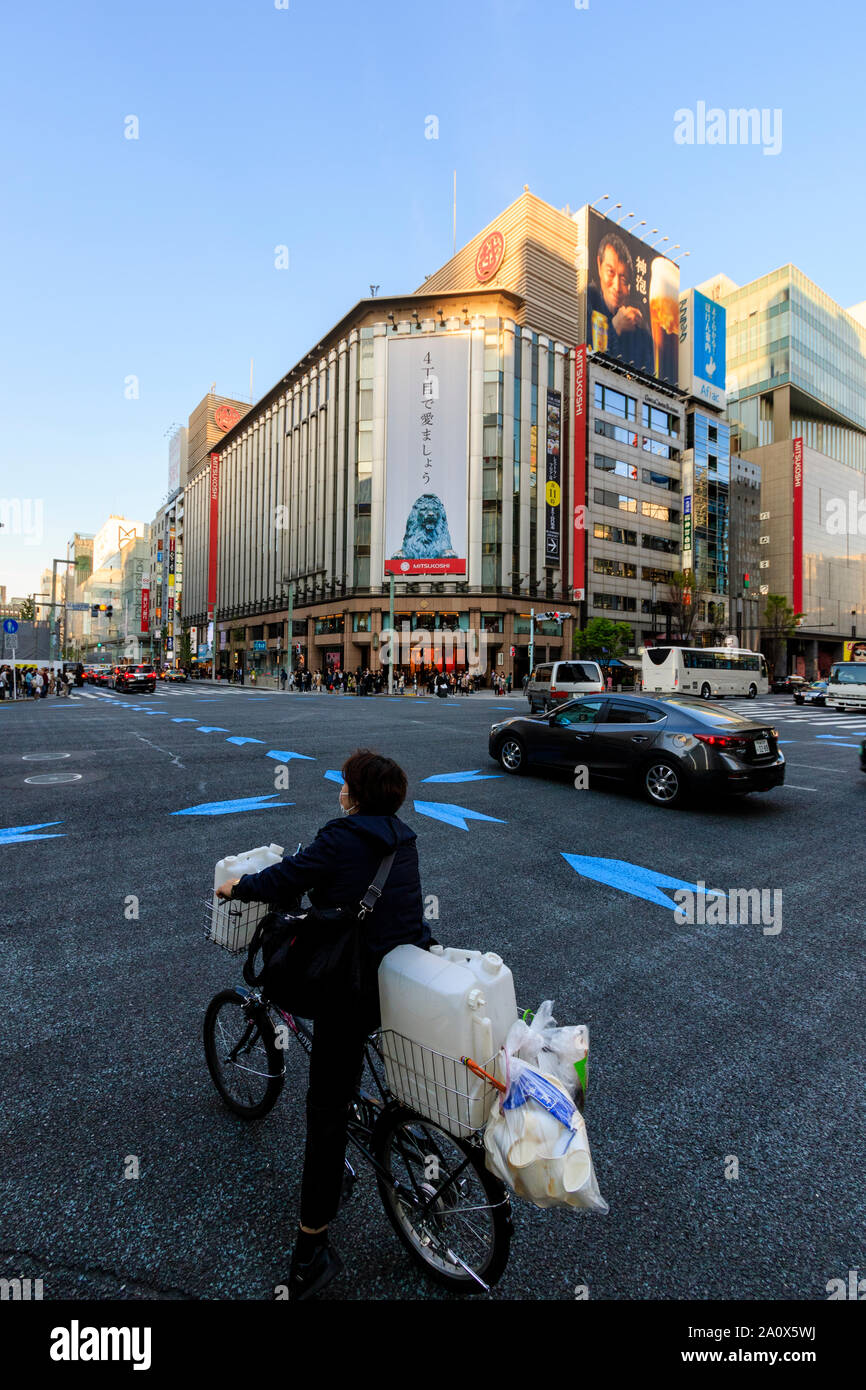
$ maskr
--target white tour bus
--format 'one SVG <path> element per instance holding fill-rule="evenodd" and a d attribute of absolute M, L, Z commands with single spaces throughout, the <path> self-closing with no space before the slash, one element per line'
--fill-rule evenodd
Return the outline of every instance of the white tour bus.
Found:
<path fill-rule="evenodd" d="M 866 662 L 834 662 L 829 673 L 826 695 L 826 706 L 842 710 L 866 708 Z"/>
<path fill-rule="evenodd" d="M 705 699 L 740 695 L 752 698 L 768 692 L 768 675 L 766 661 L 762 654 L 739 648 L 697 648 L 670 646 L 640 648 L 642 663 L 642 690 L 646 693 L 681 693 L 694 694 Z"/>

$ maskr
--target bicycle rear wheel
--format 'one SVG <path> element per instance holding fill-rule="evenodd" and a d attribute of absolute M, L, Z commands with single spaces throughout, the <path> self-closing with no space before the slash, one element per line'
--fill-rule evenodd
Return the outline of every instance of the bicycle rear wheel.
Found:
<path fill-rule="evenodd" d="M 285 1066 L 284 1055 L 277 1046 L 275 1027 L 261 1002 L 247 1000 L 235 990 L 227 990 L 216 995 L 209 1004 L 204 1021 L 204 1049 L 209 1072 L 216 1088 L 226 1105 L 236 1114 L 247 1119 L 260 1118 L 269 1112 L 279 1096 L 283 1083 Z"/>
<path fill-rule="evenodd" d="M 483 1151 L 467 1140 L 459 1139 L 404 1106 L 391 1105 L 381 1114 L 370 1139 L 373 1153 L 389 1178 L 376 1174 L 380 1196 L 391 1224 L 410 1256 L 435 1282 L 459 1292 L 478 1293 L 497 1282 L 507 1265 L 512 1231 L 510 1199 L 506 1187 L 485 1168 Z"/>

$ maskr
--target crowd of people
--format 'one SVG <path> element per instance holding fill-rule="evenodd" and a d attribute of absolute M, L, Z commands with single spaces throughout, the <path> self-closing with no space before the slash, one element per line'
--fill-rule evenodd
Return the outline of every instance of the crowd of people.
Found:
<path fill-rule="evenodd" d="M 510 694 L 512 687 L 512 676 L 495 675 L 489 680 L 479 673 L 441 671 L 435 667 L 422 667 L 414 669 L 394 668 L 393 689 L 396 694 L 440 693 L 468 695 L 488 686 L 498 695 Z M 329 668 L 313 671 L 305 666 L 288 673 L 284 667 L 279 673 L 282 690 L 296 690 L 300 692 L 329 693 L 339 692 L 364 696 L 388 692 L 388 675 L 386 670 L 372 671 L 368 668 L 359 668 L 354 672 Z"/>
<path fill-rule="evenodd" d="M 83 668 L 79 665 L 66 665 L 61 671 L 35 665 L 19 666 L 14 673 L 12 666 L 4 665 L 0 667 L 0 702 L 9 699 L 35 699 L 46 698 L 50 695 L 68 698 L 72 687 L 84 685 Z"/>

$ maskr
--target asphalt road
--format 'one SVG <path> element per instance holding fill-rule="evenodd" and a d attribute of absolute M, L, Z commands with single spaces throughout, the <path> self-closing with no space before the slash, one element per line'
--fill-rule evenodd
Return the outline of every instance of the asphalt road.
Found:
<path fill-rule="evenodd" d="M 288 1274 L 303 1147 L 303 1078 L 298 1056 L 278 1107 L 261 1124 L 249 1126 L 223 1109 L 204 1066 L 200 1024 L 210 995 L 240 979 L 236 962 L 202 940 L 200 905 L 219 857 L 254 844 L 307 842 L 337 810 L 338 787 L 323 776 L 357 746 L 372 745 L 399 759 L 410 777 L 410 800 L 447 802 L 496 818 L 451 825 L 406 808 L 405 819 L 418 831 L 424 891 L 439 896 L 441 942 L 500 951 L 514 972 L 521 1005 L 554 997 L 559 1021 L 590 1025 L 588 1131 L 608 1217 L 515 1205 L 515 1240 L 496 1299 L 571 1299 L 581 1283 L 594 1299 L 825 1299 L 827 1282 L 866 1264 L 863 1237 L 862 829 L 866 787 L 854 746 L 866 723 L 769 697 L 757 706 L 780 727 L 789 764 L 785 788 L 720 807 L 662 811 L 621 790 L 576 790 L 568 780 L 508 779 L 486 757 L 489 724 L 526 709 L 521 697 L 426 700 L 261 694 L 246 690 L 182 687 L 128 700 L 88 689 L 80 699 L 0 708 L 0 849 L 5 992 L 0 1035 L 3 1088 L 0 1179 L 0 1275 L 44 1278 L 44 1297 L 267 1299 Z M 621 860 L 688 883 L 782 891 L 781 932 L 761 925 L 678 925 L 669 906 L 577 873 L 562 854 Z M 373 1177 L 368 1172 L 333 1230 L 348 1268 L 324 1299 L 449 1299 L 410 1267 L 379 1206 Z M 172 815 L 200 803 L 271 796 L 269 808 L 216 816 Z M 290 787 L 275 793 L 273 752 L 298 752 L 313 761 L 290 760 Z M 422 784 L 423 777 L 476 769 L 491 780 Z M 78 780 L 45 785 L 24 780 L 61 771 Z M 39 826 L 46 838 L 10 839 L 15 826 Z M 138 1158 L 139 1178 L 123 1177 L 129 1155 Z"/>

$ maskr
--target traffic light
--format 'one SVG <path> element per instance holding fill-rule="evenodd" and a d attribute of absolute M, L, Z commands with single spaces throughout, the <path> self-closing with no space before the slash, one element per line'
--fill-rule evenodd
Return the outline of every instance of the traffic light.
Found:
<path fill-rule="evenodd" d="M 110 619 L 113 615 L 113 605 L 109 604 L 105 609 L 106 615 Z"/>
<path fill-rule="evenodd" d="M 97 617 L 99 613 L 99 604 L 91 604 L 91 617 Z"/>
<path fill-rule="evenodd" d="M 750 586 L 750 576 L 748 572 L 743 574 L 743 589 L 748 590 Z"/>
<path fill-rule="evenodd" d="M 97 649 L 101 649 L 103 644 L 100 642 L 98 642 L 97 645 Z"/>

